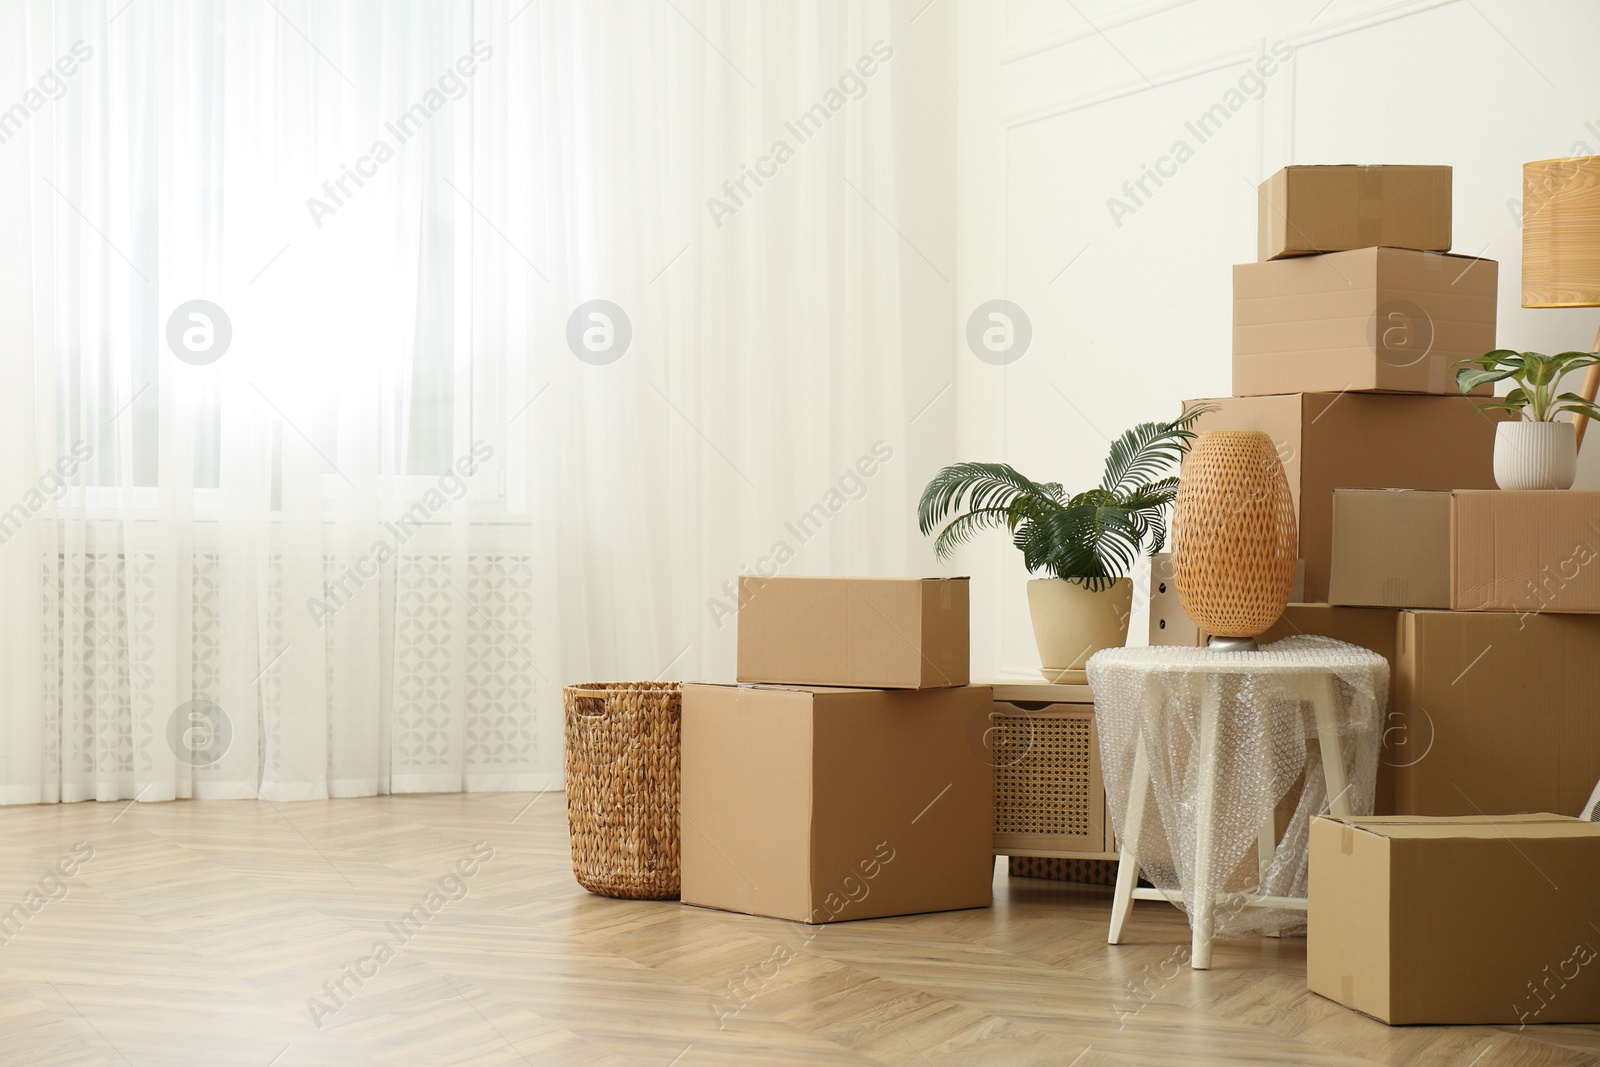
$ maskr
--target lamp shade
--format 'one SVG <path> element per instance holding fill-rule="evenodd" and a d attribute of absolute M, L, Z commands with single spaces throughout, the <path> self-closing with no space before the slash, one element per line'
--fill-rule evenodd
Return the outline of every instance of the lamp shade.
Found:
<path fill-rule="evenodd" d="M 1285 472 L 1271 437 L 1260 431 L 1214 431 L 1198 435 L 1183 462 L 1173 516 L 1172 563 L 1174 582 L 1183 608 L 1203 632 L 1219 638 L 1253 638 L 1270 628 L 1283 613 L 1291 594 L 1298 553 L 1297 521 Z"/>
<path fill-rule="evenodd" d="M 1523 307 L 1600 307 L 1600 155 L 1544 160 L 1523 165 Z"/>

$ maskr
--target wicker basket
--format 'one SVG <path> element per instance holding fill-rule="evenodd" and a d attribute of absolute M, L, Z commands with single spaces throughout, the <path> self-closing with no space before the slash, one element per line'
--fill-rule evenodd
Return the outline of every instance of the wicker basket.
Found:
<path fill-rule="evenodd" d="M 679 766 L 681 691 L 679 683 L 625 682 L 572 685 L 565 688 L 566 792 L 575 879 L 593 894 L 629 899 L 674 899 L 680 893 Z"/>

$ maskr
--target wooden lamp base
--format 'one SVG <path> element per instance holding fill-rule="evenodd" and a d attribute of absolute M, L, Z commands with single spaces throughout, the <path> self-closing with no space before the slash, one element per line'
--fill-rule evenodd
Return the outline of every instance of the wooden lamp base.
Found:
<path fill-rule="evenodd" d="M 1592 403 L 1600 389 L 1600 364 L 1587 368 L 1580 393 L 1583 398 Z M 1574 420 L 1576 443 L 1580 452 L 1589 419 L 1583 415 L 1575 415 Z M 1597 332 L 1595 343 L 1591 350 L 1600 354 L 1600 331 Z"/>

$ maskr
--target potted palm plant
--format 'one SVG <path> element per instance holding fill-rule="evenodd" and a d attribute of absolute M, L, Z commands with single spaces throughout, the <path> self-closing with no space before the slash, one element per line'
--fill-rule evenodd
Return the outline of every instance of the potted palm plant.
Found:
<path fill-rule="evenodd" d="M 1094 652 L 1125 643 L 1132 599 L 1131 568 L 1140 554 L 1161 551 L 1167 532 L 1167 510 L 1176 497 L 1178 478 L 1169 473 L 1194 439 L 1193 423 L 1212 407 L 1195 405 L 1171 422 L 1147 422 L 1129 429 L 1111 444 L 1100 486 L 1070 496 L 1058 482 L 1038 483 L 1006 464 L 970 462 L 945 467 L 928 483 L 919 502 L 918 527 L 925 536 L 937 533 L 935 551 L 942 560 L 982 530 L 1002 528 L 1010 532 L 1029 572 L 1041 576 L 1028 582 L 1028 601 L 1044 674 L 1052 682 L 1075 676 Z"/>
<path fill-rule="evenodd" d="M 1565 375 L 1600 363 L 1600 354 L 1570 351 L 1554 355 L 1506 350 L 1496 350 L 1457 365 L 1456 381 L 1459 391 L 1465 395 L 1482 384 L 1510 379 L 1516 384 L 1507 394 L 1477 405 L 1479 412 L 1504 411 L 1518 416 L 1497 426 L 1493 463 L 1496 483 L 1503 490 L 1546 489 L 1569 489 L 1575 479 L 1577 447 L 1574 424 L 1557 418 L 1564 413 L 1580 413 L 1592 419 L 1600 419 L 1600 407 L 1573 392 L 1557 392 Z"/>

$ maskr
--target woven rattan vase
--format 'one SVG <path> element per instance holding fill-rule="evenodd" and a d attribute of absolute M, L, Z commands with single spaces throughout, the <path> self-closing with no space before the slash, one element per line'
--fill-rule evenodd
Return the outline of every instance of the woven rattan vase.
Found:
<path fill-rule="evenodd" d="M 574 871 L 577 882 L 593 894 L 630 899 L 673 899 L 680 894 L 680 828 L 679 824 L 681 691 L 679 683 L 624 682 L 575 685 L 565 687 L 566 792 Z"/>
<path fill-rule="evenodd" d="M 1268 630 L 1281 616 L 1291 595 L 1298 552 L 1296 515 L 1287 479 L 1271 437 L 1258 431 L 1215 431 L 1200 434 L 1183 462 L 1173 517 L 1172 570 L 1181 605 L 1203 633 L 1222 638 L 1252 638 Z"/>

